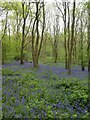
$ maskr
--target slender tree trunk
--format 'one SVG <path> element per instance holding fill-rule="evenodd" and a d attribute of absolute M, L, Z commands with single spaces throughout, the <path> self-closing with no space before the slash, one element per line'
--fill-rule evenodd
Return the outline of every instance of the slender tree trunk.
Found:
<path fill-rule="evenodd" d="M 65 67 L 67 70 L 68 67 L 68 65 L 67 62 L 68 64 L 67 59 L 67 46 L 66 33 L 66 2 L 64 2 L 64 41 L 65 53 Z"/>
<path fill-rule="evenodd" d="M 22 3 L 23 13 L 23 18 L 24 22 L 23 20 L 22 33 L 22 40 L 21 47 L 21 51 L 20 64 L 21 64 L 25 63 L 23 62 L 24 58 L 24 53 L 23 55 L 24 50 L 24 46 L 25 38 L 25 27 L 26 21 L 24 8 L 24 3 Z"/>
<path fill-rule="evenodd" d="M 53 53 L 54 63 L 58 62 L 57 61 L 57 45 L 58 47 L 57 42 L 57 38 L 58 40 L 57 35 L 57 29 L 56 31 L 57 27 L 57 26 L 54 25 L 53 29 L 54 27 L 54 36 L 53 49 Z M 57 25 L 57 22 L 56 23 Z"/>
<path fill-rule="evenodd" d="M 76 26 L 75 31 L 74 44 L 75 45 L 74 48 L 74 59 L 76 63 L 77 57 L 77 25 Z M 76 23 L 77 24 L 77 21 Z"/>
<path fill-rule="evenodd" d="M 76 36 L 75 34 L 74 40 L 74 44 L 73 47 L 74 45 L 73 50 L 73 60 L 75 64 L 76 58 Z M 76 32 L 75 33 L 76 35 Z"/>
<path fill-rule="evenodd" d="M 32 33 L 32 53 L 33 65 L 34 63 L 34 43 L 35 39 L 34 41 L 35 38 L 34 33 L 35 35 L 34 30 L 36 19 L 35 19 L 33 24 Z"/>
<path fill-rule="evenodd" d="M 54 45 L 54 52 L 53 50 L 54 54 L 54 63 L 57 63 L 57 59 L 58 55 L 57 50 L 57 40 L 56 39 L 58 38 L 55 38 Z"/>
<path fill-rule="evenodd" d="M 11 58 L 11 36 L 10 25 L 8 26 L 9 36 L 9 61 Z"/>
<path fill-rule="evenodd" d="M 42 5 L 43 3 L 43 26 L 41 36 L 41 40 L 39 48 L 38 55 L 39 56 L 41 51 L 42 45 L 44 39 L 44 35 L 45 25 L 45 6 L 44 8 L 45 4 L 44 6 L 44 0 L 43 0 Z M 45 41 L 46 41 L 46 40 L 45 39 Z"/>
<path fill-rule="evenodd" d="M 75 18 L 75 3 L 76 5 L 75 1 L 76 0 L 74 0 L 73 5 L 73 18 L 72 23 L 71 34 L 71 38 L 70 47 L 68 60 L 69 64 L 68 69 L 68 73 L 71 74 L 71 70 L 72 58 L 72 53 L 74 40 L 74 30 Z"/>
<path fill-rule="evenodd" d="M 44 39 L 43 42 L 41 54 L 42 59 L 45 64 L 46 60 L 46 39 Z"/>
<path fill-rule="evenodd" d="M 89 83 L 90 85 L 90 2 L 88 2 L 88 73 Z M 90 87 L 90 86 L 89 85 L 89 87 Z"/>
<path fill-rule="evenodd" d="M 16 32 L 17 36 L 16 34 L 16 41 L 17 45 L 16 48 L 16 52 L 19 52 L 20 43 L 19 40 L 19 22 L 18 24 L 19 18 L 19 14 L 20 13 L 16 12 L 16 16 L 17 16 L 16 20 L 17 24 L 17 26 L 16 30 L 17 28 Z"/>
<path fill-rule="evenodd" d="M 85 69 L 84 64 L 83 51 L 83 27 L 82 18 L 81 20 L 81 53 L 80 51 L 81 57 L 81 68 L 83 72 Z"/>
<path fill-rule="evenodd" d="M 67 8 L 68 6 L 67 10 L 68 8 L 68 35 L 67 48 L 67 54 L 68 52 L 67 56 L 68 58 L 69 57 L 69 53 L 70 45 L 70 13 L 69 6 L 69 2 Z M 67 65 L 68 69 L 69 67 L 69 61 L 67 57 L 67 62 L 68 62 Z"/>
<path fill-rule="evenodd" d="M 23 61 L 24 59 L 23 51 L 24 51 L 24 30 L 25 30 L 25 23 L 23 24 L 23 30 L 22 30 L 21 59 L 20 59 L 20 64 L 22 64 L 25 63 Z M 24 21 L 25 22 L 25 21 Z"/>
<path fill-rule="evenodd" d="M 54 37 L 53 48 L 54 62 L 55 63 L 57 63 L 58 55 L 58 45 L 59 33 L 60 29 L 59 22 L 59 16 L 57 14 L 54 22 L 53 30 L 54 28 Z M 56 21 L 56 22 L 55 23 L 55 21 Z"/>
<path fill-rule="evenodd" d="M 34 52 L 34 59 L 33 63 L 35 68 L 38 68 L 38 52 L 39 38 L 39 18 L 38 13 L 39 15 L 39 9 L 38 11 L 39 7 L 38 9 L 39 5 L 39 2 L 37 2 L 36 5 L 36 34 L 37 34 L 36 38 L 36 42 Z"/>

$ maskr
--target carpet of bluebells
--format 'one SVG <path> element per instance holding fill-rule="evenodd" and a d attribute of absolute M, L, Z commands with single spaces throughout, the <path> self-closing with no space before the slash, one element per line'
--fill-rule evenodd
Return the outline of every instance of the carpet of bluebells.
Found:
<path fill-rule="evenodd" d="M 43 119 L 48 118 L 46 119 L 55 118 L 83 118 L 88 119 L 88 114 L 89 116 L 88 109 L 88 89 L 87 68 L 86 70 L 82 72 L 79 66 L 73 66 L 71 75 L 68 75 L 67 70 L 59 64 L 55 65 L 51 65 L 39 64 L 39 69 L 37 70 L 33 68 L 33 64 L 29 62 L 24 63 L 24 65 L 19 65 L 19 62 L 13 62 L 9 64 L 4 64 L 3 67 L 2 71 L 3 75 L 2 84 L 3 84 L 2 97 L 3 103 L 2 107 L 3 113 L 3 118 L 35 118 L 43 120 Z"/>

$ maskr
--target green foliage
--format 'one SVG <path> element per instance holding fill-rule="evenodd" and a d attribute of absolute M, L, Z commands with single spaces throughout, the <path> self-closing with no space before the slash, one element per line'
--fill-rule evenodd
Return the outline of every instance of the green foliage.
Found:
<path fill-rule="evenodd" d="M 2 41 L 2 63 L 6 63 L 9 62 L 15 58 L 16 56 L 20 56 L 20 46 L 18 45 L 18 41 L 15 41 L 14 36 L 11 36 L 9 41 L 9 36 L 7 35 L 5 35 Z"/>
<path fill-rule="evenodd" d="M 3 2 L 1 3 L 1 7 L 4 8 L 9 11 L 13 11 L 13 10 L 17 11 L 21 10 L 21 2 L 14 2 L 14 3 L 13 5 L 13 0 L 10 4 L 10 2 Z M 18 8 L 19 8 L 19 9 L 18 10 Z"/>
<path fill-rule="evenodd" d="M 16 117 L 16 118 L 20 118 L 20 116 L 25 118 L 25 117 L 28 117 L 28 118 L 36 118 L 36 119 L 39 119 L 42 116 L 43 119 L 48 118 L 49 119 L 55 118 L 55 115 L 56 115 L 56 118 L 70 118 L 71 116 L 72 118 L 77 118 L 78 117 L 78 114 L 77 114 L 76 109 L 73 109 L 73 113 L 68 110 L 68 109 L 71 109 L 69 108 L 67 109 L 67 107 L 64 107 L 67 106 L 67 103 L 71 105 L 74 107 L 78 101 L 81 101 L 78 103 L 79 105 L 83 109 L 87 105 L 87 100 L 88 100 L 88 84 L 87 84 L 87 80 L 86 79 L 81 81 L 75 78 L 70 78 L 69 80 L 68 78 L 62 78 L 62 79 L 58 78 L 58 77 L 50 73 L 50 79 L 49 80 L 39 79 L 37 78 L 37 74 L 35 73 L 35 71 L 32 72 L 29 72 L 27 71 L 26 73 L 22 70 L 21 71 L 17 71 L 19 73 L 20 76 L 22 76 L 22 77 L 17 76 L 11 79 L 10 77 L 6 77 L 7 84 L 5 84 L 3 85 L 3 103 L 9 106 L 13 106 L 13 113 L 12 112 L 10 112 L 12 108 L 10 108 L 10 110 L 8 111 L 8 108 L 7 109 L 5 107 L 3 107 L 3 115 L 8 117 Z M 15 74 L 15 72 L 13 72 L 12 70 L 9 70 L 9 69 L 3 69 L 3 74 L 5 76 L 9 75 L 9 76 Z M 11 88 L 9 88 L 8 86 L 13 82 L 13 84 L 12 84 L 12 90 L 9 97 L 7 98 L 7 95 L 5 94 L 4 93 L 6 90 L 5 90 L 8 87 L 8 91 L 7 92 L 9 92 Z M 82 114 L 82 113 L 80 113 L 81 118 L 87 118 L 88 117 L 88 112 L 86 111 L 86 114 Z M 62 102 L 64 104 L 59 106 L 59 102 Z M 43 74 L 47 74 L 44 71 Z M 16 96 L 16 94 L 18 95 Z M 17 107 L 17 105 L 19 106 Z"/>
<path fill-rule="evenodd" d="M 2 44 L 2 60 L 4 64 L 9 58 L 8 54 L 10 49 L 9 50 L 9 46 L 7 36 L 5 36 L 3 41 Z"/>
<path fill-rule="evenodd" d="M 11 76 L 15 74 L 16 73 L 12 70 L 8 68 L 4 68 L 6 69 L 2 69 L 2 75 L 5 76 Z"/>

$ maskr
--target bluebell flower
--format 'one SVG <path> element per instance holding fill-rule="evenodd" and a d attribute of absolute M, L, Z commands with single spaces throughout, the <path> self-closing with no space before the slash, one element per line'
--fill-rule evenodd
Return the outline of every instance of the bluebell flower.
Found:
<path fill-rule="evenodd" d="M 30 112 L 34 114 L 35 110 L 32 108 L 31 107 Z"/>
<path fill-rule="evenodd" d="M 22 104 L 26 103 L 25 102 L 25 98 L 23 96 L 21 100 Z"/>
<path fill-rule="evenodd" d="M 46 117 L 46 113 L 43 109 L 42 111 L 42 115 L 43 113 L 44 117 Z"/>

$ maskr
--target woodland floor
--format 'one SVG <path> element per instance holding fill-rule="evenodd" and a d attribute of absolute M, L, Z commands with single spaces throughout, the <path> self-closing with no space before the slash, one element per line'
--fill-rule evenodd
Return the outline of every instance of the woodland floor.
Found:
<path fill-rule="evenodd" d="M 3 92 L 2 90 L 3 98 L 3 108 L 2 106 L 3 112 L 3 118 L 36 118 L 40 119 L 51 118 L 88 118 L 89 113 L 88 112 L 88 81 L 87 77 L 88 73 L 86 67 L 85 71 L 81 71 L 81 68 L 78 66 L 73 66 L 72 69 L 72 74 L 68 76 L 68 72 L 64 67 L 62 63 L 57 63 L 52 65 L 48 64 L 39 64 L 39 69 L 37 70 L 33 68 L 33 64 L 30 62 L 26 62 L 22 65 L 21 65 L 16 61 L 11 62 L 13 63 L 5 64 L 4 63 L 2 71 L 3 75 L 2 84 Z"/>

